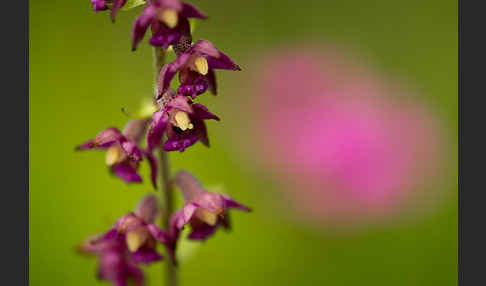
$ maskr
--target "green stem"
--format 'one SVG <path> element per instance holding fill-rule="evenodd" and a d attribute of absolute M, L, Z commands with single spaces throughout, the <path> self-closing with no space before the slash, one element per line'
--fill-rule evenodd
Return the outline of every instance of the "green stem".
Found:
<path fill-rule="evenodd" d="M 169 157 L 167 151 L 166 153 L 161 147 L 159 150 L 160 154 L 159 161 L 160 170 L 161 194 L 164 205 L 164 212 L 162 218 L 162 224 L 165 229 L 168 230 L 170 217 L 173 212 L 173 194 L 172 185 L 170 181 L 170 170 Z M 154 70 L 155 80 L 155 86 L 157 86 L 157 78 L 165 61 L 165 52 L 163 48 L 159 47 L 154 47 L 153 50 Z M 178 286 L 177 271 L 176 267 L 170 259 L 167 259 L 165 264 L 167 265 L 166 271 L 167 282 L 167 286 Z"/>

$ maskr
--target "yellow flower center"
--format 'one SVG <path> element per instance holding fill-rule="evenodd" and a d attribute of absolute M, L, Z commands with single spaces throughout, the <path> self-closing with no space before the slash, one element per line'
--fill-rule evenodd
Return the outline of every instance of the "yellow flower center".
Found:
<path fill-rule="evenodd" d="M 218 219 L 218 215 L 215 213 L 205 209 L 201 208 L 199 208 L 196 212 L 196 216 L 202 221 L 212 226 L 216 225 Z"/>
<path fill-rule="evenodd" d="M 208 63 L 205 57 L 200 57 L 202 56 L 198 57 L 194 60 L 194 65 L 197 72 L 203 75 L 206 75 L 208 72 Z"/>
<path fill-rule="evenodd" d="M 170 9 L 164 9 L 161 14 L 160 16 L 160 20 L 166 24 L 169 28 L 173 28 L 177 25 L 178 21 L 178 14 L 176 10 Z"/>
<path fill-rule="evenodd" d="M 177 125 L 180 129 L 184 131 L 188 129 L 193 129 L 194 126 L 193 125 L 190 121 L 189 117 L 187 113 L 183 111 L 180 111 L 175 114 L 175 120 Z"/>
<path fill-rule="evenodd" d="M 105 161 L 108 166 L 111 166 L 116 163 L 120 159 L 121 155 L 121 151 L 119 147 L 117 146 L 113 146 L 109 147 L 106 153 Z"/>
<path fill-rule="evenodd" d="M 148 237 L 148 235 L 147 231 L 138 229 L 140 230 L 137 230 L 131 231 L 126 234 L 126 241 L 128 248 L 131 252 L 135 252 L 136 251 L 144 244 Z"/>

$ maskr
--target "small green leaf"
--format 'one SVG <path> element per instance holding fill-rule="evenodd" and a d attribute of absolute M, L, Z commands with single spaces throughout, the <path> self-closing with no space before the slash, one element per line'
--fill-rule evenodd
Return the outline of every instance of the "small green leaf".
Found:
<path fill-rule="evenodd" d="M 120 9 L 123 11 L 127 11 L 129 10 L 145 4 L 146 4 L 146 1 L 144 0 L 127 0 L 125 5 Z"/>
<path fill-rule="evenodd" d="M 152 99 L 146 98 L 144 98 L 140 108 L 138 112 L 138 116 L 139 116 L 142 118 L 148 117 L 152 116 L 155 111 L 157 111 L 157 108 L 153 103 Z"/>
<path fill-rule="evenodd" d="M 152 100 L 148 98 L 144 98 L 139 109 L 135 112 L 132 112 L 124 108 L 122 108 L 122 112 L 127 116 L 132 119 L 143 119 L 152 116 L 155 111 L 157 111 L 157 107 L 153 104 Z"/>

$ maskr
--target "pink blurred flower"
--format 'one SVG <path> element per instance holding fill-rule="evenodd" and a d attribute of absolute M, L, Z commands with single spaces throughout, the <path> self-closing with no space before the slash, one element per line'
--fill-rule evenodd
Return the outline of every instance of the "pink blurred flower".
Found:
<path fill-rule="evenodd" d="M 415 98 L 399 92 L 371 71 L 363 68 L 354 61 L 329 50 L 305 50 L 285 51 L 268 58 L 260 67 L 256 87 L 256 101 L 253 130 L 258 141 L 257 152 L 266 165 L 284 180 L 283 184 L 291 199 L 306 217 L 317 220 L 344 219 L 354 221 L 390 215 L 403 209 L 409 199 L 417 199 L 417 195 L 426 192 L 437 165 L 439 145 L 437 128 L 431 115 Z"/>

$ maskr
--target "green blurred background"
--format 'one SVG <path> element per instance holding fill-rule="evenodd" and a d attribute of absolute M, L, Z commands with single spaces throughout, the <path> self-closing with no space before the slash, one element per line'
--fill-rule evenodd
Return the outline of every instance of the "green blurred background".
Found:
<path fill-rule="evenodd" d="M 235 136 L 243 136 L 235 126 L 245 118 L 232 118 L 232 111 L 246 94 L 238 92 L 244 73 L 222 72 L 218 74 L 221 97 L 202 96 L 200 100 L 224 119 L 221 123 L 209 123 L 212 145 L 209 150 L 198 144 L 184 153 L 171 153 L 173 169 L 188 168 L 208 186 L 224 186 L 224 191 L 255 209 L 253 214 L 234 213 L 234 230 L 231 234 L 220 232 L 203 244 L 186 244 L 183 248 L 184 257 L 180 268 L 182 285 L 311 285 L 455 285 L 457 280 L 457 181 L 456 177 L 457 105 L 457 1 L 430 1 L 299 1 L 251 0 L 243 1 L 191 0 L 211 17 L 208 21 L 197 25 L 194 38 L 209 39 L 244 68 L 261 54 L 277 46 L 308 41 L 331 41 L 358 50 L 377 67 L 414 83 L 446 129 L 446 139 L 451 147 L 445 160 L 452 168 L 443 178 L 449 194 L 436 210 L 408 223 L 389 223 L 349 232 L 336 232 L 329 228 L 300 225 L 288 211 L 283 214 L 277 211 L 278 199 L 271 176 L 255 168 L 233 143 Z M 145 41 L 135 53 L 130 51 L 130 27 L 140 9 L 120 13 L 114 26 L 106 13 L 93 14 L 90 1 L 30 0 L 30 132 L 29 151 L 30 209 L 29 213 L 30 275 L 31 285 L 102 285 L 95 278 L 96 260 L 76 255 L 74 248 L 88 235 L 105 230 L 119 217 L 132 209 L 141 196 L 152 191 L 147 181 L 142 185 L 128 185 L 108 175 L 102 152 L 75 153 L 73 147 L 108 126 L 123 126 L 127 119 L 120 111 L 121 106 L 133 111 L 140 106 L 141 99 L 150 97 L 152 89 L 151 49 Z M 162 285 L 162 264 L 147 267 L 149 285 Z M 142 165 L 143 173 L 147 174 L 147 166 Z"/>

